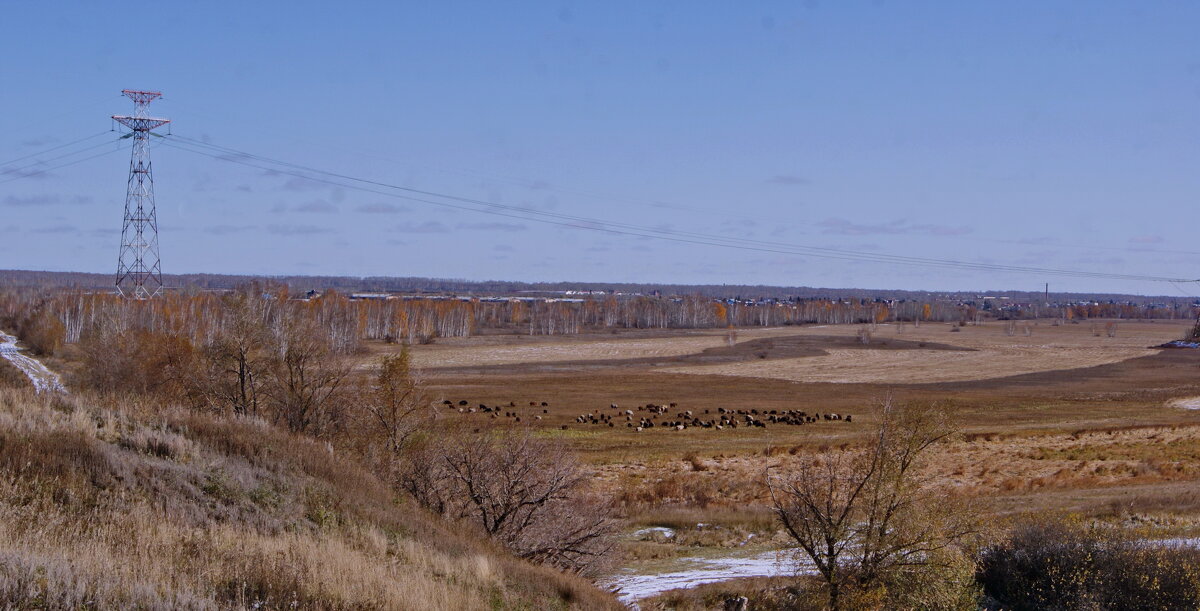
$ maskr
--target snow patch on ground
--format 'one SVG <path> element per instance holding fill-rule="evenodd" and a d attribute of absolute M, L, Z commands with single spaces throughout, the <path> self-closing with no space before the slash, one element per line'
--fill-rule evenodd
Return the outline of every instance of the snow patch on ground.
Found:
<path fill-rule="evenodd" d="M 1174 399 L 1168 402 L 1168 406 L 1178 408 L 1193 410 L 1200 410 L 1200 397 L 1188 397 L 1184 398 Z"/>
<path fill-rule="evenodd" d="M 66 393 L 67 391 L 59 376 L 40 362 L 22 353 L 16 344 L 17 339 L 0 331 L 0 356 L 6 359 L 23 372 L 30 380 L 38 393 L 47 392 L 57 392 Z"/>
<path fill-rule="evenodd" d="M 801 563 L 794 552 L 787 550 L 767 552 L 749 556 L 705 557 L 683 558 L 683 562 L 688 565 L 686 569 L 656 574 L 638 574 L 627 572 L 611 577 L 599 585 L 617 593 L 619 599 L 632 609 L 638 609 L 636 601 L 675 589 L 695 587 L 704 584 L 720 582 L 738 578 L 785 576 L 811 571 L 810 566 Z"/>
<path fill-rule="evenodd" d="M 649 527 L 638 530 L 633 533 L 633 536 L 637 538 L 646 538 L 652 536 L 650 535 L 658 534 L 666 538 L 672 538 L 676 535 L 673 529 L 666 527 Z"/>
<path fill-rule="evenodd" d="M 1153 543 L 1168 547 L 1179 547 L 1200 548 L 1200 538 L 1172 538 L 1168 539 L 1154 540 Z"/>

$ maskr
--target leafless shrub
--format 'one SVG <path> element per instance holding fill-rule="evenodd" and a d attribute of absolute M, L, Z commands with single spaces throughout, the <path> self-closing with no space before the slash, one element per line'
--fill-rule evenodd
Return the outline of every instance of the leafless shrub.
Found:
<path fill-rule="evenodd" d="M 45 308 L 37 307 L 33 313 L 19 321 L 16 327 L 17 333 L 34 354 L 50 356 L 56 354 L 65 342 L 66 329 L 60 320 Z"/>
<path fill-rule="evenodd" d="M 449 518 L 471 523 L 519 556 L 572 572 L 585 573 L 599 568 L 607 561 L 614 546 L 615 522 L 608 516 L 607 503 L 588 496 L 583 486 L 583 474 L 573 456 L 560 444 L 538 439 L 523 430 L 495 435 L 459 432 L 428 440 L 412 451 L 399 479 L 399 484 L 424 506 Z"/>
<path fill-rule="evenodd" d="M 191 458 L 193 454 L 193 444 L 187 439 L 181 435 L 161 428 L 150 428 L 138 425 L 132 431 L 122 436 L 118 443 L 123 447 L 156 457 L 179 461 L 185 461 Z"/>
<path fill-rule="evenodd" d="M 1104 609 L 1200 609 L 1200 550 L 1132 539 L 1128 534 L 1113 528 L 1090 527 L 1077 522 L 1041 519 L 1018 525 L 1004 540 L 983 550 L 978 577 L 986 594 L 1004 608 L 1018 610 L 1049 609 L 1079 610 Z"/>
<path fill-rule="evenodd" d="M 707 471 L 710 467 L 695 451 L 687 453 L 684 457 L 684 460 L 690 465 L 692 470 L 698 472 Z"/>
<path fill-rule="evenodd" d="M 333 351 L 314 320 L 299 315 L 282 318 L 274 332 L 270 382 L 266 385 L 266 392 L 271 401 L 273 419 L 293 431 L 319 435 L 334 431 L 342 424 L 342 404 L 340 392 L 351 369 L 345 358 Z"/>
<path fill-rule="evenodd" d="M 859 342 L 865 345 L 870 344 L 872 338 L 872 334 L 871 330 L 866 326 L 861 326 L 856 332 L 856 336 Z"/>
<path fill-rule="evenodd" d="M 884 404 L 874 442 L 868 449 L 846 450 L 801 458 L 792 468 L 767 474 L 774 509 L 783 527 L 815 567 L 826 587 L 828 609 L 859 606 L 859 597 L 888 594 L 891 605 L 906 606 L 893 597 L 921 591 L 924 584 L 941 581 L 946 587 L 938 593 L 913 594 L 928 597 L 925 608 L 952 607 L 974 594 L 963 546 L 980 528 L 971 513 L 943 494 L 937 496 L 926 487 L 921 464 L 927 449 L 955 433 L 945 404 L 912 404 L 896 407 L 889 401 Z M 949 571 L 930 581 L 931 571 Z"/>
<path fill-rule="evenodd" d="M 243 294 L 226 297 L 222 303 L 225 316 L 209 344 L 204 350 L 204 364 L 197 373 L 197 383 L 200 392 L 208 401 L 219 409 L 229 408 L 236 415 L 260 415 L 259 403 L 263 385 L 267 379 L 268 359 L 267 345 L 269 337 L 265 323 L 267 316 L 267 301 Z"/>

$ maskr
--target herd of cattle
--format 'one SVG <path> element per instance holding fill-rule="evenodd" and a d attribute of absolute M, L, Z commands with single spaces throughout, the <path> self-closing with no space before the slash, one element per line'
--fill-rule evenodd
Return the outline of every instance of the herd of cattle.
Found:
<path fill-rule="evenodd" d="M 637 432 L 657 427 L 681 431 L 690 428 L 708 428 L 718 430 L 751 427 L 765 428 L 770 424 L 797 426 L 824 421 L 853 422 L 852 415 L 832 413 L 809 413 L 799 410 L 734 409 L 718 408 L 714 411 L 706 408 L 702 412 L 678 408 L 676 402 L 664 405 L 650 404 L 636 406 L 636 411 L 628 409 L 623 410 L 616 404 L 611 404 L 608 411 L 579 414 L 573 421 L 579 424 L 596 425 L 614 428 L 622 423 Z M 457 401 L 457 411 L 464 414 L 473 413 L 487 414 L 494 419 L 502 417 L 519 423 L 523 420 L 515 402 L 509 402 L 507 406 L 490 406 L 482 403 L 475 407 L 465 400 Z M 534 414 L 533 420 L 540 421 L 548 412 L 548 402 L 531 402 L 528 406 L 536 411 L 539 407 L 542 414 Z M 455 402 L 447 400 L 442 403 L 447 408 L 455 408 Z M 569 425 L 562 425 L 562 429 L 567 429 Z"/>
<path fill-rule="evenodd" d="M 822 414 L 816 413 L 812 414 L 799 410 L 733 409 L 717 408 L 715 415 L 709 408 L 699 412 L 679 408 L 674 402 L 666 405 L 647 404 L 638 406 L 636 411 L 627 409 L 622 411 L 616 403 L 609 406 L 610 412 L 580 414 L 574 421 L 578 423 L 614 427 L 624 417 L 625 426 L 639 432 L 648 428 L 663 427 L 680 431 L 690 428 L 735 429 L 741 427 L 751 427 L 766 428 L 770 423 L 796 426 L 823 421 L 839 421 L 852 422 L 852 416 L 833 413 Z"/>
<path fill-rule="evenodd" d="M 481 403 L 477 407 L 471 407 L 469 402 L 461 399 L 457 404 L 457 412 L 466 414 L 471 413 L 490 414 L 491 418 L 495 419 L 502 416 L 517 422 L 522 422 L 521 414 L 516 411 L 517 406 L 515 402 L 509 402 L 507 406 L 490 406 Z M 541 407 L 541 414 L 534 414 L 533 419 L 539 421 L 543 419 L 543 414 L 548 414 L 548 402 L 537 402 L 531 401 L 528 406 L 535 409 Z M 443 405 L 447 408 L 454 409 L 455 403 L 450 400 L 444 400 Z"/>

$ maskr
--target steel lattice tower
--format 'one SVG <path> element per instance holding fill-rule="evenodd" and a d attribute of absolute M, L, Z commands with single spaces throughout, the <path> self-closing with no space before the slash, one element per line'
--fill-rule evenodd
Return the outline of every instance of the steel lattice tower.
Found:
<path fill-rule="evenodd" d="M 169 123 L 168 119 L 148 117 L 147 110 L 149 103 L 162 96 L 160 92 L 125 90 L 121 92 L 135 103 L 134 116 L 113 115 L 112 118 L 132 131 L 124 137 L 133 137 L 133 142 L 118 266 L 115 285 L 120 295 L 136 299 L 144 299 L 159 295 L 162 291 L 162 285 L 153 179 L 149 150 L 149 139 L 154 129 Z"/>

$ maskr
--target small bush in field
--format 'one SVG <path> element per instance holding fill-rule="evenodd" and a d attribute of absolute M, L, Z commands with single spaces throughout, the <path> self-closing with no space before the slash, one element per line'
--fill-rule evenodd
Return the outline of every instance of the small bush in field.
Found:
<path fill-rule="evenodd" d="M 689 463 L 693 471 L 707 471 L 709 467 L 707 463 L 695 452 L 689 452 L 684 458 L 685 461 Z"/>
<path fill-rule="evenodd" d="M 617 523 L 609 516 L 608 502 L 590 495 L 585 485 L 586 478 L 576 459 L 560 444 L 538 439 L 526 432 L 509 432 L 498 435 L 483 433 L 448 432 L 410 449 L 398 483 L 422 505 L 434 512 L 477 528 L 518 556 L 570 572 L 593 573 L 611 561 Z"/>
<path fill-rule="evenodd" d="M 1040 521 L 1017 526 L 1003 542 L 985 548 L 976 577 L 995 606 L 1016 611 L 1043 609 L 1083 610 L 1100 609 L 1200 609 L 1200 549 L 1136 540 L 1119 531 L 1064 522 Z"/>

